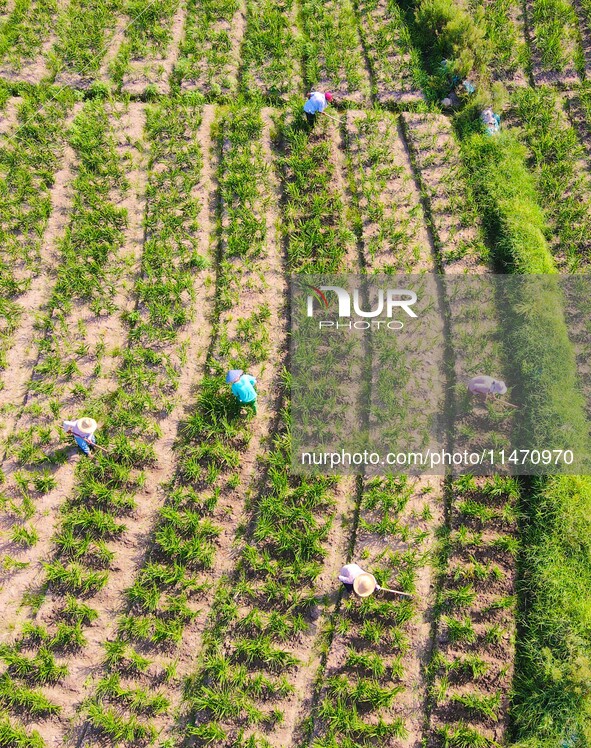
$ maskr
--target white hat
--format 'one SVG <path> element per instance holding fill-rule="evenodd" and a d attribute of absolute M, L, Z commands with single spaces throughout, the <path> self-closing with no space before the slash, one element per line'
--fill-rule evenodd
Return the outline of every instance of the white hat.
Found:
<path fill-rule="evenodd" d="M 491 392 L 502 395 L 507 392 L 507 387 L 503 380 L 494 380 L 491 384 Z"/>
<path fill-rule="evenodd" d="M 366 597 L 370 595 L 375 591 L 377 584 L 375 577 L 367 572 L 364 572 L 355 577 L 353 584 L 353 589 L 356 594 L 361 597 Z"/>
<path fill-rule="evenodd" d="M 76 421 L 76 425 L 79 431 L 82 433 L 90 435 L 94 433 L 97 428 L 97 424 L 95 420 L 89 417 L 82 417 Z"/>

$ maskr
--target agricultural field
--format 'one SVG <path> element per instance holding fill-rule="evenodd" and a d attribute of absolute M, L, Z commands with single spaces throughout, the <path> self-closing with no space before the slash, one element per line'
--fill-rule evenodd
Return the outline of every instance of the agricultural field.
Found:
<path fill-rule="evenodd" d="M 447 377 L 437 396 L 458 410 L 458 448 L 478 429 L 500 446 L 520 427 L 551 448 L 573 432 L 573 449 L 590 452 L 591 395 L 589 368 L 587 301 L 571 333 L 563 298 L 549 281 L 565 274 L 587 275 L 591 259 L 591 0 L 93 0 L 1 0 L 0 13 L 0 748 L 173 747 L 266 748 L 587 748 L 591 745 L 591 475 L 297 475 L 292 469 L 289 277 L 297 273 L 435 274 L 444 321 L 433 333 L 445 342 L 440 351 L 418 346 L 415 364 L 424 373 L 438 365 Z M 507 376 L 508 354 L 523 373 L 537 356 L 536 386 L 521 392 L 522 411 L 499 411 L 487 402 L 469 408 L 462 387 L 483 362 L 499 376 Z M 341 566 L 358 561 L 381 585 L 406 593 L 358 598 L 337 582 Z M 228 369 L 243 369 L 257 378 L 258 410 L 242 409 L 224 380 Z M 523 279 L 515 300 L 475 292 L 470 279 L 497 273 Z M 98 421 L 97 448 L 86 458 L 61 426 L 87 414 Z M 307 92 L 331 90 L 335 101 L 310 129 L 302 111 Z M 392 376 L 407 377 L 396 350 L 387 350 L 375 385 L 387 391 Z M 376 405 L 351 398 L 339 402 L 342 415 L 353 408 L 379 419 Z M 500 133 L 487 134 L 479 114 L 490 106 L 501 118 Z M 527 295 L 544 274 L 546 295 L 532 304 Z M 517 321 L 503 332 L 509 311 Z"/>

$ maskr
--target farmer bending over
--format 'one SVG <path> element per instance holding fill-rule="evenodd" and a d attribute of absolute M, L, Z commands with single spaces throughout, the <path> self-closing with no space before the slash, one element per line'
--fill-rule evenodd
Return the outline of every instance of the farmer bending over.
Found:
<path fill-rule="evenodd" d="M 486 130 L 489 135 L 493 135 L 497 134 L 500 130 L 501 124 L 500 116 L 493 111 L 492 108 L 487 108 L 481 112 L 480 118 Z"/>
<path fill-rule="evenodd" d="M 333 95 L 329 92 L 324 93 L 316 91 L 314 91 L 307 94 L 307 100 L 304 105 L 303 109 L 306 116 L 308 126 L 311 130 L 314 127 L 316 119 L 316 115 L 323 113 L 329 103 L 333 101 Z"/>
<path fill-rule="evenodd" d="M 468 384 L 468 389 L 471 394 L 483 396 L 487 399 L 491 396 L 500 395 L 504 395 L 507 391 L 507 387 L 504 381 L 495 379 L 489 376 L 480 375 L 471 379 Z"/>
<path fill-rule="evenodd" d="M 344 587 L 350 591 L 353 590 L 353 585 L 355 578 L 361 574 L 365 574 L 366 573 L 360 566 L 355 563 L 351 563 L 342 567 L 339 574 L 339 580 L 343 583 Z"/>
<path fill-rule="evenodd" d="M 250 375 L 246 374 L 241 370 L 230 370 L 226 377 L 226 383 L 231 384 L 231 391 L 241 404 L 250 406 L 256 415 L 257 412 L 257 393 L 255 387 L 257 382 L 256 378 Z"/>
<path fill-rule="evenodd" d="M 78 446 L 86 456 L 92 457 L 90 446 L 95 444 L 95 432 L 97 428 L 97 424 L 94 419 L 87 417 L 83 417 L 75 421 L 64 421 L 63 427 L 66 432 L 72 434 Z"/>

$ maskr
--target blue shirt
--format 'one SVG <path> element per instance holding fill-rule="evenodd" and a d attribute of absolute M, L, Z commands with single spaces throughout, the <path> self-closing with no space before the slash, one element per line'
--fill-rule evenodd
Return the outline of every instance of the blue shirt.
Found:
<path fill-rule="evenodd" d="M 304 111 L 308 113 L 312 113 L 323 112 L 327 105 L 327 102 L 324 94 L 320 92 L 312 92 L 310 96 L 304 105 Z"/>
<path fill-rule="evenodd" d="M 250 375 L 243 374 L 239 380 L 232 385 L 231 390 L 233 394 L 237 397 L 240 402 L 245 403 L 252 402 L 257 399 L 257 393 L 253 386 L 256 384 L 256 378 Z"/>

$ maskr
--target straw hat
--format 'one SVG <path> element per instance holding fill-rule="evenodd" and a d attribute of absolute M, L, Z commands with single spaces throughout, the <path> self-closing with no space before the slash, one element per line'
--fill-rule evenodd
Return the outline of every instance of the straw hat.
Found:
<path fill-rule="evenodd" d="M 507 387 L 504 381 L 500 380 L 494 380 L 491 384 L 491 392 L 497 394 L 504 395 L 507 391 Z"/>
<path fill-rule="evenodd" d="M 89 417 L 83 417 L 78 419 L 76 423 L 78 430 L 82 433 L 90 435 L 96 431 L 97 427 L 97 422 L 93 419 Z"/>
<path fill-rule="evenodd" d="M 361 597 L 366 597 L 372 594 L 375 590 L 377 586 L 377 583 L 374 576 L 366 572 L 364 572 L 355 577 L 353 584 L 353 589 L 356 594 Z"/>

